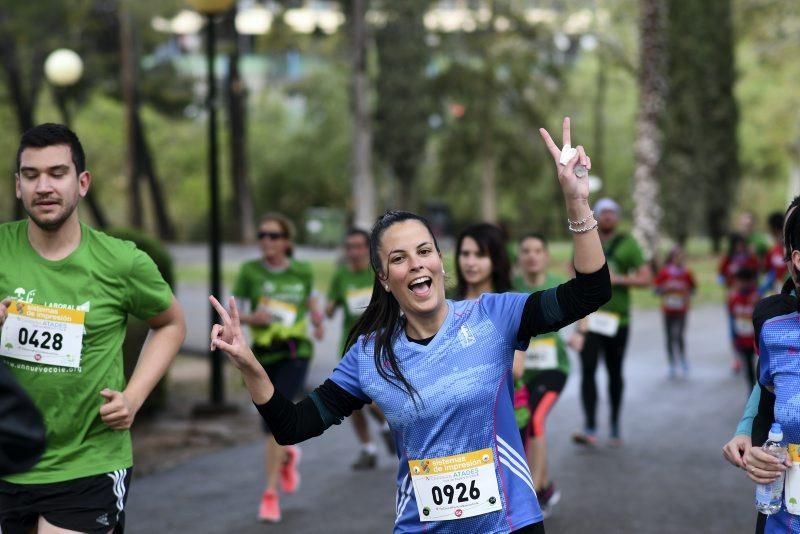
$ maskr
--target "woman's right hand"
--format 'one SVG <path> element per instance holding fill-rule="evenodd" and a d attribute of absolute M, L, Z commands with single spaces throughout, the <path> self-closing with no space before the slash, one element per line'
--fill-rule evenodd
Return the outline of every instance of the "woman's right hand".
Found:
<path fill-rule="evenodd" d="M 246 387 L 249 392 L 254 403 L 259 404 L 264 404 L 270 400 L 274 393 L 274 387 L 264 369 L 255 357 L 244 336 L 241 327 L 239 312 L 234 298 L 230 297 L 229 304 L 230 312 L 225 309 L 214 296 L 209 296 L 210 301 L 222 320 L 223 324 L 214 324 L 210 336 L 210 347 L 212 351 L 220 349 L 227 353 L 231 362 L 240 370 Z"/>
<path fill-rule="evenodd" d="M 792 465 L 791 461 L 788 457 L 784 463 L 779 462 L 777 458 L 764 451 L 759 447 L 752 446 L 746 451 L 744 457 L 744 461 L 748 478 L 759 484 L 767 484 L 772 482 L 777 479 L 779 475 Z"/>
<path fill-rule="evenodd" d="M 210 347 L 212 351 L 220 349 L 227 353 L 231 362 L 241 371 L 252 369 L 256 367 L 260 367 L 242 332 L 239 313 L 234 297 L 230 297 L 229 303 L 230 313 L 226 310 L 214 296 L 209 296 L 210 303 L 218 313 L 223 324 L 215 324 L 212 328 L 210 336 Z"/>

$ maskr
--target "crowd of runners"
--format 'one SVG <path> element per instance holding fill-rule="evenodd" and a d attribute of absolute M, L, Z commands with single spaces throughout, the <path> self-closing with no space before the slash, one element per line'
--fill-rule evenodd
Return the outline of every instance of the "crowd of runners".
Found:
<path fill-rule="evenodd" d="M 622 206 L 608 197 L 590 203 L 587 172 L 592 162 L 580 145 L 572 149 L 569 119 L 564 120 L 560 146 L 542 129 L 564 197 L 566 226 L 572 238 L 572 255 L 565 270 L 550 258 L 548 238 L 534 227 L 521 229 L 510 244 L 506 231 L 488 222 L 469 226 L 457 235 L 451 273 L 446 273 L 444 253 L 426 220 L 410 212 L 389 211 L 371 229 L 353 228 L 343 237 L 343 254 L 326 292 L 317 294 L 310 264 L 294 258 L 294 224 L 280 213 L 267 213 L 258 221 L 259 256 L 241 266 L 229 299 L 210 296 L 221 320 L 210 332 L 211 349 L 225 351 L 239 371 L 263 421 L 265 486 L 256 515 L 261 521 L 281 522 L 280 495 L 299 491 L 301 443 L 350 417 L 359 445 L 351 464 L 356 471 L 376 468 L 382 447 L 397 459 L 395 532 L 540 532 L 562 496 L 548 470 L 546 422 L 577 361 L 583 417 L 571 439 L 578 447 L 623 446 L 624 360 L 631 324 L 631 289 L 653 291 L 660 299 L 664 327 L 666 375 L 670 380 L 689 379 L 691 364 L 685 340 L 697 281 L 683 248 L 675 245 L 662 257 L 648 259 L 632 234 L 622 230 Z M 93 183 L 78 136 L 64 126 L 46 123 L 23 134 L 17 155 L 16 192 L 28 218 L 0 226 L 0 293 L 5 297 L 0 304 L 0 531 L 4 533 L 122 532 L 133 463 L 129 430 L 136 414 L 181 347 L 186 335 L 182 309 L 151 259 L 131 244 L 108 236 L 79 222 L 77 207 Z M 792 204 L 787 212 L 769 216 L 770 237 L 756 231 L 754 215 L 745 212 L 718 267 L 719 283 L 725 288 L 733 371 L 743 375 L 753 390 L 733 439 L 723 448 L 726 458 L 758 483 L 770 480 L 785 467 L 759 452 L 772 420 L 780 420 L 790 438 L 800 439 L 800 424 L 785 407 L 799 386 L 781 352 L 760 337 L 777 328 L 773 320 L 798 312 L 790 276 L 800 265 L 800 226 Z M 341 359 L 328 380 L 303 394 L 315 339 L 323 339 L 327 318 L 343 314 L 338 350 Z M 151 330 L 131 378 L 125 382 L 122 366 L 122 346 L 129 314 L 146 321 Z M 608 422 L 598 425 L 596 373 L 601 361 L 607 372 Z M 767 532 L 792 531 L 785 512 L 758 522 Z"/>

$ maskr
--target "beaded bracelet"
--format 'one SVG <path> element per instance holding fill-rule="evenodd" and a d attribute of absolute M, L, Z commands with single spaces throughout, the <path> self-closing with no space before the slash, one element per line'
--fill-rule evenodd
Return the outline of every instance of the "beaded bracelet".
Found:
<path fill-rule="evenodd" d="M 577 228 L 570 224 L 568 226 L 569 231 L 573 233 L 579 234 L 588 232 L 598 227 L 598 222 L 595 220 L 593 225 L 583 228 Z"/>
<path fill-rule="evenodd" d="M 586 224 L 588 220 L 594 216 L 594 212 L 590 209 L 590 213 L 583 219 L 579 221 L 573 221 L 568 218 L 567 219 L 568 225 L 573 226 L 581 226 Z"/>

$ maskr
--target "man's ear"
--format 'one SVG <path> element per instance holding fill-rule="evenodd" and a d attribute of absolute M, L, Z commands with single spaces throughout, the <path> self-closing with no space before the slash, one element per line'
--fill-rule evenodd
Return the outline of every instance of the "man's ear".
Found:
<path fill-rule="evenodd" d="M 83 171 L 78 177 L 79 183 L 79 194 L 83 199 L 88 193 L 92 180 L 91 174 L 87 171 Z"/>

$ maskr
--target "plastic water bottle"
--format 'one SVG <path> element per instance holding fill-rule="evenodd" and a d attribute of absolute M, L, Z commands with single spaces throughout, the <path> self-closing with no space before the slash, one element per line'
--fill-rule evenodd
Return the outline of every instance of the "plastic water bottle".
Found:
<path fill-rule="evenodd" d="M 757 510 L 762 514 L 769 515 L 779 512 L 781 508 L 783 499 L 784 479 L 784 473 L 781 473 L 776 480 L 767 484 L 758 484 L 755 497 Z M 787 452 L 783 442 L 783 433 L 780 424 L 774 423 L 771 428 L 768 435 L 768 439 L 761 449 L 775 457 L 781 462 L 785 461 L 787 457 Z"/>

